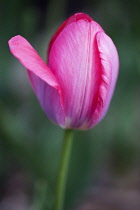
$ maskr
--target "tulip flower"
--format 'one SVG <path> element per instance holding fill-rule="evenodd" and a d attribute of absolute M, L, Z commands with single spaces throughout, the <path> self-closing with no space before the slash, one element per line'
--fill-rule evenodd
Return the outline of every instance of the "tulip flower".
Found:
<path fill-rule="evenodd" d="M 42 60 L 38 54 L 25 38 L 18 35 L 9 40 L 9 45 L 11 53 L 24 65 L 27 70 L 32 87 L 42 107 L 49 119 L 56 123 L 61 127 L 66 128 L 63 143 L 63 147 L 61 156 L 60 165 L 57 176 L 57 180 L 54 205 L 54 210 L 63 210 L 64 204 L 66 184 L 68 170 L 68 166 L 73 137 L 73 129 L 80 129 L 82 130 L 91 128 L 101 121 L 107 112 L 114 90 L 118 74 L 119 62 L 117 50 L 110 37 L 106 35 L 106 34 L 99 24 L 94 21 L 87 15 L 83 13 L 77 13 L 66 20 L 58 29 L 52 38 L 49 45 L 48 50 L 47 64 Z"/>
<path fill-rule="evenodd" d="M 118 74 L 119 60 L 116 48 L 110 37 L 106 34 L 100 25 L 87 15 L 83 13 L 77 13 L 66 20 L 58 29 L 52 38 L 49 45 L 48 51 L 47 64 L 42 60 L 38 54 L 25 38 L 19 35 L 14 37 L 9 40 L 10 51 L 24 66 L 27 70 L 32 87 L 40 103 L 48 118 L 63 128 L 78 129 L 88 129 L 94 126 L 102 120 L 108 109 L 114 90 Z"/>

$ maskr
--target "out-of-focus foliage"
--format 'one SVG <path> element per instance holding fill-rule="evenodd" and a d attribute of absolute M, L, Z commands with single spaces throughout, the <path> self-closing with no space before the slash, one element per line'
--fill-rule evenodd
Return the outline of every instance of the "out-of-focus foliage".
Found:
<path fill-rule="evenodd" d="M 140 121 L 140 40 L 140 29 L 139 25 L 140 15 L 139 11 L 140 5 L 139 1 L 117 0 L 98 1 L 88 0 L 60 0 L 62 1 L 52 0 L 48 1 L 42 0 L 31 1 L 23 0 L 13 0 L 6 1 L 2 0 L 0 3 L 0 103 L 0 186 L 1 204 L 11 188 L 14 193 L 14 188 L 18 181 L 10 188 L 7 183 L 12 176 L 18 172 L 26 176 L 29 182 L 25 189 L 21 186 L 26 196 L 32 198 L 35 183 L 48 183 L 49 195 L 53 201 L 53 194 L 60 155 L 63 133 L 61 129 L 49 121 L 41 109 L 30 86 L 25 70 L 9 52 L 7 41 L 13 36 L 19 34 L 27 38 L 45 60 L 48 42 L 51 36 L 55 31 L 59 24 L 70 15 L 81 11 L 87 13 L 104 28 L 106 32 L 113 40 L 118 49 L 120 60 L 120 72 L 116 89 L 109 111 L 103 121 L 97 126 L 91 130 L 84 132 L 75 131 L 75 137 L 69 171 L 66 200 L 66 208 L 73 206 L 76 201 L 84 197 L 83 194 L 86 190 L 96 187 L 110 186 L 116 188 L 126 189 L 126 191 L 131 188 L 138 190 L 138 176 L 140 169 L 140 131 L 139 127 Z"/>

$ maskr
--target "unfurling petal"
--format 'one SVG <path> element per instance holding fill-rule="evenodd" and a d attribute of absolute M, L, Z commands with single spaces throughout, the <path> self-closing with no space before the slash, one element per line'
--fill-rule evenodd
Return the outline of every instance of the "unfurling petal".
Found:
<path fill-rule="evenodd" d="M 40 57 L 38 54 L 26 39 L 19 35 L 17 35 L 9 40 L 9 45 L 11 53 L 18 59 L 19 59 L 22 64 L 29 70 L 32 72 L 38 77 L 54 88 L 59 89 L 59 85 L 57 80 L 45 63 Z"/>
<path fill-rule="evenodd" d="M 46 113 L 49 117 L 49 118 L 62 126 L 63 126 L 64 122 L 64 118 L 63 101 L 60 86 L 56 78 L 48 67 L 38 54 L 25 38 L 22 38 L 24 37 L 18 35 L 14 37 L 9 40 L 9 45 L 11 53 L 23 64 L 28 71 L 28 74 L 33 88 L 38 98 L 41 105 Z M 58 113 L 58 115 L 55 114 Z"/>

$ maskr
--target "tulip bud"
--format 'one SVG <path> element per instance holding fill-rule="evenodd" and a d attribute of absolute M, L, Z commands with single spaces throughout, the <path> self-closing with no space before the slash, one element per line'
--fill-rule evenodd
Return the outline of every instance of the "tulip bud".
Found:
<path fill-rule="evenodd" d="M 52 38 L 49 45 L 48 52 L 47 64 L 43 61 L 34 49 L 28 42 L 26 39 L 18 35 L 9 40 L 9 44 L 11 52 L 26 68 L 34 91 L 44 111 L 49 118 L 63 128 L 80 129 L 88 129 L 94 126 L 101 121 L 101 120 L 105 115 L 108 109 L 114 90 L 118 74 L 119 63 L 118 54 L 115 46 L 109 36 L 107 36 L 99 24 L 94 21 L 87 15 L 83 13 L 77 13 L 69 18 L 60 26 L 55 34 Z"/>

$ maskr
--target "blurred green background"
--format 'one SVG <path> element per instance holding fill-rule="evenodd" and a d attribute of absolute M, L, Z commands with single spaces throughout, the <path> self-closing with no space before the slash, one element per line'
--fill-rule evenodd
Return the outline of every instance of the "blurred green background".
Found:
<path fill-rule="evenodd" d="M 1 0 L 0 3 L 0 105 L 0 210 L 6 209 L 23 210 L 29 209 L 32 205 L 33 210 L 39 204 L 39 200 L 44 198 L 40 195 L 44 190 L 44 185 L 48 186 L 45 198 L 48 202 L 47 210 L 53 201 L 53 193 L 55 185 L 56 176 L 62 143 L 63 134 L 63 130 L 58 127 L 49 121 L 43 112 L 33 92 L 28 80 L 25 70 L 19 62 L 10 54 L 7 43 L 11 37 L 19 34 L 25 37 L 35 48 L 44 60 L 46 60 L 46 53 L 48 44 L 51 37 L 61 23 L 68 17 L 76 12 L 84 12 L 88 14 L 103 27 L 106 32 L 113 40 L 117 47 L 120 59 L 120 72 L 114 96 L 109 110 L 104 120 L 94 128 L 85 132 L 76 131 L 75 134 L 71 160 L 70 164 L 65 205 L 65 209 L 91 210 L 110 209 L 140 209 L 140 203 L 138 198 L 140 187 L 140 77 L 140 28 L 139 26 L 140 14 L 139 10 L 140 6 L 140 1 L 116 0 L 51 0 L 47 1 L 43 0 L 8 0 L 10 1 Z"/>

